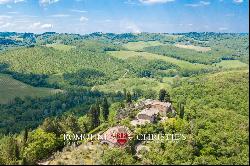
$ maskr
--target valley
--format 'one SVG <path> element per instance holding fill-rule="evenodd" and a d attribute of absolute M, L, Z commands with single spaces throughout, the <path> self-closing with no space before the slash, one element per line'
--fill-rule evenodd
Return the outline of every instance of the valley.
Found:
<path fill-rule="evenodd" d="M 200 33 L 196 32 L 172 34 L 160 33 L 94 33 L 82 35 L 76 34 L 63 34 L 51 32 L 35 34 L 1 32 L 0 36 L 1 44 L 0 53 L 0 164 L 84 164 L 136 164 L 140 165 L 153 164 L 246 164 L 249 160 L 248 138 L 249 114 L 248 98 L 249 84 L 249 34 L 231 33 Z M 102 134 L 117 126 L 126 126 L 134 135 L 147 134 L 184 134 L 186 139 L 178 142 L 164 141 L 159 143 L 155 140 L 140 142 L 134 137 L 126 143 L 125 148 L 108 146 L 96 141 L 91 142 L 80 141 L 78 146 L 66 146 L 62 136 L 67 133 L 74 134 Z M 150 123 L 139 125 L 132 124 L 143 119 L 149 115 Z M 162 116 L 158 105 L 165 105 L 168 109 Z M 150 149 L 137 154 L 139 144 Z M 140 107 L 140 103 L 151 101 L 152 107 Z"/>

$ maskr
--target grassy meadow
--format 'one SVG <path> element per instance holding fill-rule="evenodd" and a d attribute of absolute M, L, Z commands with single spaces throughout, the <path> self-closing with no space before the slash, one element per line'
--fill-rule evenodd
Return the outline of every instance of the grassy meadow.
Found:
<path fill-rule="evenodd" d="M 249 66 L 249 65 L 238 60 L 223 60 L 225 61 L 221 61 L 220 63 L 212 64 L 215 66 L 220 67 L 224 69 L 229 69 L 244 68 L 248 68 Z"/>
<path fill-rule="evenodd" d="M 140 57 L 150 60 L 158 59 L 161 60 L 175 64 L 181 68 L 184 69 L 201 69 L 206 68 L 211 66 L 200 64 L 195 64 L 182 60 L 178 60 L 178 59 L 166 56 L 164 56 L 156 54 L 144 52 L 128 51 L 112 51 L 110 52 L 109 52 L 111 56 L 121 59 L 125 60 L 129 58 Z"/>
<path fill-rule="evenodd" d="M 165 45 L 164 44 L 158 41 L 149 41 L 147 42 L 143 41 L 139 41 L 137 42 L 129 42 L 123 45 L 123 47 L 124 47 L 130 50 L 135 51 L 139 51 L 144 49 L 142 48 L 153 46 Z"/>

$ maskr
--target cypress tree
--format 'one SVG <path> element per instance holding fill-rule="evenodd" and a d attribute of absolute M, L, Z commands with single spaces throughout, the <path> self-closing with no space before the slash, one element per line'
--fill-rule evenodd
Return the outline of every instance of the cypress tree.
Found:
<path fill-rule="evenodd" d="M 180 106 L 178 106 L 179 108 L 180 118 L 183 119 L 184 117 L 184 105 L 181 103 L 177 104 Z"/>
<path fill-rule="evenodd" d="M 164 101 L 166 94 L 167 93 L 165 89 L 161 89 L 159 93 L 159 99 L 160 101 Z"/>
<path fill-rule="evenodd" d="M 23 136 L 23 141 L 24 145 L 25 145 L 28 139 L 28 130 L 29 129 L 25 128 Z"/>
<path fill-rule="evenodd" d="M 95 112 L 96 117 L 95 121 L 97 126 L 101 125 L 100 124 L 100 105 L 99 101 L 97 101 L 96 106 L 96 114 Z"/>
<path fill-rule="evenodd" d="M 126 99 L 127 104 L 128 103 L 132 103 L 132 97 L 130 92 L 127 92 Z"/>
<path fill-rule="evenodd" d="M 163 101 L 167 102 L 171 102 L 170 95 L 165 89 L 161 89 L 159 93 L 159 100 L 163 102 Z"/>
<path fill-rule="evenodd" d="M 123 92 L 124 98 L 127 99 L 127 91 L 125 87 L 123 90 Z"/>
<path fill-rule="evenodd" d="M 100 110 L 99 103 L 96 104 L 91 106 L 90 111 L 90 117 L 91 125 L 91 129 L 93 129 L 99 126 L 100 122 L 99 118 L 100 114 Z"/>
<path fill-rule="evenodd" d="M 103 100 L 102 107 L 102 111 L 104 120 L 107 121 L 108 120 L 109 112 L 109 106 L 106 96 Z"/>

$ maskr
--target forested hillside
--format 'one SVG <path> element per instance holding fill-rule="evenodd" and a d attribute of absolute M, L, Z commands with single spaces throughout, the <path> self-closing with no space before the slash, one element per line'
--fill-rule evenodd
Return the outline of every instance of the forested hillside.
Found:
<path fill-rule="evenodd" d="M 0 32 L 0 160 L 0 164 L 36 164 L 40 163 L 59 164 L 113 164 L 192 164 L 196 165 L 205 164 L 248 164 L 249 146 L 248 134 L 249 118 L 249 69 L 249 34 L 237 33 L 198 33 L 194 32 L 173 34 L 161 33 L 129 33 L 119 34 L 98 32 L 84 35 L 49 32 L 41 34 L 8 32 Z M 79 147 L 66 147 L 63 138 L 64 133 L 78 133 L 95 134 L 102 133 L 118 124 L 128 127 L 134 135 L 145 134 L 183 133 L 187 139 L 179 142 L 165 141 L 161 142 L 153 141 L 138 141 L 134 136 L 125 148 L 110 147 L 96 142 L 81 141 Z M 140 109 L 136 107 L 141 102 L 148 99 L 152 99 L 170 103 L 174 112 L 167 114 L 165 119 L 159 120 L 158 114 L 154 122 L 139 126 L 133 126 L 130 122 L 136 118 Z M 139 144 L 145 146 L 151 150 L 142 151 L 139 157 L 136 151 Z"/>
<path fill-rule="evenodd" d="M 156 134 L 163 133 L 186 133 L 187 140 L 176 142 L 166 141 L 159 143 L 157 140 L 153 141 L 148 141 L 142 145 L 149 147 L 150 151 L 145 151 L 139 159 L 135 155 L 133 150 L 138 142 L 132 139 L 130 148 L 123 149 L 119 148 L 110 148 L 96 144 L 88 146 L 88 150 L 83 146 L 76 148 L 70 148 L 60 153 L 55 154 L 54 159 L 49 160 L 48 164 L 68 164 L 72 163 L 77 164 L 81 163 L 98 164 L 177 164 L 231 164 L 247 164 L 249 161 L 248 156 L 249 152 L 248 147 L 248 97 L 249 81 L 248 70 L 224 72 L 191 78 L 183 81 L 177 82 L 172 86 L 170 94 L 172 99 L 177 106 L 180 102 L 185 104 L 185 112 L 182 118 L 178 108 L 178 116 L 175 118 L 171 118 L 164 122 L 160 122 L 155 124 L 150 124 L 134 129 L 131 125 L 130 128 L 135 134 L 146 133 Z M 80 117 L 78 123 L 80 128 L 84 119 L 86 123 L 88 117 Z M 103 122 L 97 130 L 102 130 L 108 124 Z M 128 124 L 125 122 L 132 118 L 128 117 L 122 121 L 121 124 Z M 117 104 L 114 104 L 109 111 L 113 111 Z M 108 122 L 112 125 L 114 119 Z M 48 125 L 43 124 L 42 128 Z M 118 155 L 119 157 L 114 160 Z"/>

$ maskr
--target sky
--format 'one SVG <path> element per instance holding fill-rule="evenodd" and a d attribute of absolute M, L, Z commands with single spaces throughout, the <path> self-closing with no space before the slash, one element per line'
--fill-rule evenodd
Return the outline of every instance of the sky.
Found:
<path fill-rule="evenodd" d="M 94 32 L 115 33 L 124 33 L 128 32 L 137 33 L 144 32 L 167 33 L 196 32 L 248 32 L 249 22 L 249 0 L 0 0 L 0 31 L 30 32 L 37 33 L 49 32 L 50 31 L 61 33 L 70 33 L 85 34 Z"/>

